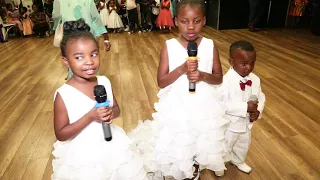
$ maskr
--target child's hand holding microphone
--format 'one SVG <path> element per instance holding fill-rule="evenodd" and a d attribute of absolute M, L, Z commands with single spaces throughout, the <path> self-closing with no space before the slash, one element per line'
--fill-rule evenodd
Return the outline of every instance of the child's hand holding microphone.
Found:
<path fill-rule="evenodd" d="M 250 120 L 250 122 L 253 122 L 257 120 L 259 116 L 260 112 L 257 110 L 258 106 L 258 99 L 256 95 L 251 95 L 247 103 L 248 104 L 248 108 L 247 112 L 249 112 Z"/>

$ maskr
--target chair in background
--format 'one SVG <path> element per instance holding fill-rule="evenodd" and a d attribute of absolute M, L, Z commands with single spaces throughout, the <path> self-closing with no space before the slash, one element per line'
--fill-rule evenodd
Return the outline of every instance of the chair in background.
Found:
<path fill-rule="evenodd" d="M 17 25 L 15 24 L 5 24 L 0 16 L 0 24 L 2 25 L 1 29 L 3 36 L 4 41 L 8 41 L 8 33 L 11 29 L 16 28 L 18 28 L 19 29 Z M 21 36 L 23 37 L 23 32 L 22 32 L 19 30 L 18 30 Z"/>

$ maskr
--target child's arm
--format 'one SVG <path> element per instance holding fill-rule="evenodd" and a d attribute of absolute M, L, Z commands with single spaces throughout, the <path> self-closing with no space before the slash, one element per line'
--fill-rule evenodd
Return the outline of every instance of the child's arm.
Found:
<path fill-rule="evenodd" d="M 184 63 L 171 72 L 169 74 L 169 65 L 168 52 L 166 44 L 165 44 L 161 51 L 157 77 L 158 86 L 161 88 L 163 88 L 171 84 L 175 81 L 183 74 L 187 72 L 188 68 L 186 63 Z"/>
<path fill-rule="evenodd" d="M 74 123 L 70 124 L 68 115 L 66 107 L 60 94 L 58 93 L 57 93 L 54 104 L 54 128 L 55 134 L 58 140 L 61 141 L 65 141 L 75 136 L 79 133 L 89 124 L 93 121 L 95 120 L 106 121 L 110 122 L 112 117 L 112 110 L 106 107 L 94 108 L 92 109 L 86 114 Z M 116 113 L 113 116 L 119 115 L 117 110 L 118 106 L 116 102 L 115 104 L 115 109 Z"/>
<path fill-rule="evenodd" d="M 210 73 L 203 72 L 198 70 L 190 72 L 188 72 L 188 78 L 190 82 L 194 82 L 195 83 L 199 81 L 203 81 L 209 84 L 212 84 L 217 85 L 222 83 L 222 77 L 223 79 L 222 71 L 219 54 L 218 50 L 215 45 L 214 48 L 214 52 L 213 63 L 212 74 Z M 200 60 L 201 62 L 201 59 Z"/>

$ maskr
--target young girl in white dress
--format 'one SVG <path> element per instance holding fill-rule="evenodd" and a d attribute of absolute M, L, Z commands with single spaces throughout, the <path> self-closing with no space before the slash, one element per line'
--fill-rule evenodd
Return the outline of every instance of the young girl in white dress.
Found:
<path fill-rule="evenodd" d="M 204 14 L 204 5 L 202 1 L 194 0 L 183 0 L 177 4 L 177 15 L 175 22 L 179 29 L 180 33 L 179 37 L 167 40 L 161 52 L 157 78 L 158 84 L 161 89 L 158 94 L 159 102 L 155 104 L 156 113 L 153 114 L 153 120 L 141 122 L 129 135 L 135 142 L 145 161 L 145 165 L 148 171 L 160 172 L 165 176 L 171 176 L 178 180 L 189 178 L 197 179 L 199 176 L 198 169 L 209 169 L 215 172 L 216 176 L 224 176 L 225 164 L 229 159 L 224 133 L 229 122 L 223 118 L 225 110 L 220 107 L 219 99 L 220 97 L 213 86 L 221 83 L 223 78 L 218 50 L 212 40 L 200 36 L 201 29 L 205 25 L 206 21 Z M 200 60 L 185 60 L 188 58 L 187 47 L 189 42 L 195 42 L 198 47 L 198 51 L 197 56 Z M 189 82 L 196 83 L 196 89 L 195 93 L 189 93 Z"/>
<path fill-rule="evenodd" d="M 120 17 L 117 12 L 118 10 L 118 8 L 117 8 L 115 0 L 110 0 L 108 3 L 108 8 L 110 13 L 108 21 L 108 29 L 113 29 L 115 33 L 116 32 L 119 32 L 119 29 L 124 27 L 123 23 Z"/>
<path fill-rule="evenodd" d="M 120 112 L 117 102 L 112 92 L 112 88 L 109 79 L 104 76 L 96 76 L 99 66 L 99 49 L 97 41 L 90 32 L 90 27 L 82 20 L 76 21 L 68 21 L 64 23 L 64 35 L 60 47 L 64 64 L 73 71 L 73 75 L 69 80 L 56 91 L 54 105 L 54 129 L 57 140 L 54 144 L 54 158 L 52 162 L 53 168 L 52 180 L 138 180 L 142 180 L 146 179 L 146 173 L 143 167 L 143 161 L 141 157 L 132 150 L 131 141 L 126 134 L 123 129 L 116 125 L 111 124 L 113 119 L 119 116 Z M 93 91 L 95 86 L 99 84 L 105 87 L 110 105 L 107 107 L 94 108 L 96 103 Z M 105 141 L 101 123 L 109 123 L 111 127 L 112 137 L 112 141 Z"/>
<path fill-rule="evenodd" d="M 107 5 L 108 1 L 104 0 L 101 0 L 100 3 L 100 14 L 102 22 L 106 27 L 108 26 L 109 12 L 108 7 L 107 9 Z"/>

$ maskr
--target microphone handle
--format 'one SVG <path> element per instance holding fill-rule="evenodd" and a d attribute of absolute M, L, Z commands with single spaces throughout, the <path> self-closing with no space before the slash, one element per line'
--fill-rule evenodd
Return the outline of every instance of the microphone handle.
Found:
<path fill-rule="evenodd" d="M 106 141 L 111 141 L 112 139 L 112 135 L 111 131 L 110 124 L 108 124 L 104 122 L 102 122 L 102 126 L 104 137 Z M 95 108 L 104 107 L 108 107 L 110 102 L 109 100 L 106 101 L 102 103 L 99 103 L 95 104 L 94 108 L 95 106 Z"/>
<path fill-rule="evenodd" d="M 189 92 L 195 92 L 196 86 L 196 84 L 191 82 L 189 82 Z"/>
<path fill-rule="evenodd" d="M 249 98 L 248 102 L 257 102 L 258 101 L 258 97 L 255 95 L 251 95 Z"/>
<path fill-rule="evenodd" d="M 196 89 L 196 83 L 189 82 L 189 92 L 191 93 L 195 93 Z M 193 57 L 193 58 L 197 56 L 190 56 L 188 57 Z"/>
<path fill-rule="evenodd" d="M 112 135 L 111 131 L 110 124 L 108 124 L 104 122 L 102 122 L 102 126 L 105 140 L 107 141 L 111 141 L 112 139 Z"/>

